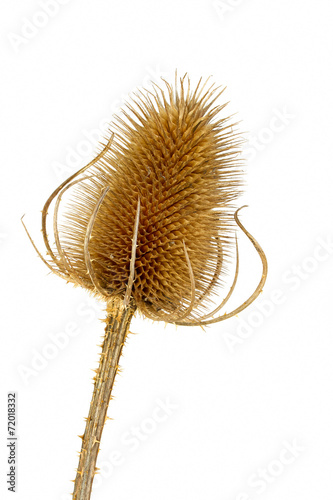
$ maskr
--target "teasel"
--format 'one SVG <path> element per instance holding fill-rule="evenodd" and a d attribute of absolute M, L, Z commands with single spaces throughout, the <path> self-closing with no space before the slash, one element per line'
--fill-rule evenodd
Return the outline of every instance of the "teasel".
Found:
<path fill-rule="evenodd" d="M 106 328 L 99 365 L 94 378 L 94 389 L 82 443 L 73 496 L 74 500 L 89 500 L 103 428 L 122 349 L 135 311 L 148 318 L 185 326 L 206 326 L 229 318 L 240 312 L 253 302 L 263 288 L 267 273 L 267 261 L 263 251 L 255 239 L 242 225 L 233 204 L 241 192 L 243 182 L 240 155 L 242 139 L 234 130 L 230 117 L 220 117 L 226 104 L 216 104 L 224 89 L 200 80 L 193 90 L 186 75 L 178 80 L 177 73 L 174 86 L 163 80 L 164 89 L 155 83 L 152 91 L 137 91 L 111 125 L 110 134 L 96 158 L 60 185 L 47 200 L 42 212 L 42 232 L 48 258 L 44 258 L 26 231 L 38 254 L 50 270 L 67 281 L 84 288 L 106 303 Z M 258 285 L 250 297 L 233 311 L 216 316 L 225 305 L 235 289 L 239 267 L 235 222 L 250 240 L 260 257 L 263 269 Z M 222 302 L 210 311 L 212 299 L 223 287 L 233 249 L 236 255 L 236 268 L 232 285 Z M 53 201 L 53 236 L 47 235 L 47 216 Z M 63 210 L 63 199 L 69 195 L 69 201 Z M 57 221 L 61 210 L 61 224 Z"/>

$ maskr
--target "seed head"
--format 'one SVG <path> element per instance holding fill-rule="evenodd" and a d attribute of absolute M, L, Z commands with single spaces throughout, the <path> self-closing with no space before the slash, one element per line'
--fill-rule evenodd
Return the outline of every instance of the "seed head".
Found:
<path fill-rule="evenodd" d="M 215 105 L 223 91 L 213 85 L 209 87 L 201 82 L 191 91 L 189 78 L 183 77 L 176 81 L 174 87 L 163 80 L 164 89 L 155 84 L 152 92 L 137 92 L 111 125 L 107 143 L 92 162 L 64 182 L 49 198 L 43 210 L 43 231 L 45 244 L 50 256 L 49 267 L 68 281 L 80 285 L 104 299 L 117 295 L 127 303 L 133 301 L 137 309 L 150 318 L 187 324 L 197 322 L 213 295 L 222 286 L 229 256 L 235 241 L 234 208 L 232 204 L 240 193 L 242 179 L 239 158 L 241 139 L 234 131 L 230 118 L 220 115 L 226 104 Z M 46 215 L 52 200 L 55 200 L 54 219 L 55 248 L 51 248 L 46 232 Z M 69 198 L 66 207 L 62 208 L 62 196 Z M 57 223 L 59 209 L 62 216 L 61 225 Z"/>

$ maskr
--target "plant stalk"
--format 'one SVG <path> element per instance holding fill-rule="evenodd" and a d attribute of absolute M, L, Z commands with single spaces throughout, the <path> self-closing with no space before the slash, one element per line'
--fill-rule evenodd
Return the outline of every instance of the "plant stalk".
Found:
<path fill-rule="evenodd" d="M 127 306 L 123 306 L 123 300 L 119 297 L 113 297 L 108 301 L 107 308 L 107 316 L 104 340 L 102 346 L 99 365 L 94 378 L 94 389 L 84 434 L 81 438 L 82 444 L 78 468 L 74 486 L 73 500 L 90 500 L 91 492 L 94 476 L 96 472 L 96 462 L 100 447 L 101 436 L 105 422 L 107 418 L 107 411 L 118 366 L 123 347 L 129 328 L 132 317 L 135 311 L 135 306 L 131 303 Z"/>

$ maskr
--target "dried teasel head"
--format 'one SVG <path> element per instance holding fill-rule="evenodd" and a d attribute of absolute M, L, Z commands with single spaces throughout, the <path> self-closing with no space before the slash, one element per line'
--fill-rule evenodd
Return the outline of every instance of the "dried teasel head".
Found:
<path fill-rule="evenodd" d="M 189 78 L 183 77 L 173 87 L 166 82 L 164 90 L 155 84 L 153 92 L 134 94 L 133 100 L 116 120 L 106 144 L 95 159 L 59 186 L 46 202 L 42 214 L 42 232 L 48 256 L 47 260 L 40 256 L 51 270 L 68 281 L 81 286 L 107 302 L 107 315 L 105 333 L 99 365 L 94 378 L 94 390 L 82 442 L 73 495 L 73 500 L 89 500 L 91 492 L 102 433 L 122 350 L 133 314 L 137 310 L 149 318 L 188 326 L 205 325 L 226 319 L 241 311 L 255 299 L 263 287 L 267 272 L 267 263 L 264 253 L 256 241 L 241 224 L 232 204 L 240 193 L 242 177 L 238 159 L 240 140 L 228 118 L 219 117 L 224 105 L 214 105 L 223 90 L 200 83 L 191 91 Z M 238 257 L 237 242 L 234 238 L 235 221 L 250 239 L 260 256 L 263 266 L 263 272 L 257 288 L 247 300 L 232 312 L 216 317 L 216 313 L 226 304 L 235 287 L 238 274 Z M 236 272 L 231 288 L 222 303 L 211 312 L 207 310 L 212 297 L 222 285 L 228 259 L 234 246 L 237 254 Z M 47 217 L 54 201 L 53 223 L 54 246 L 47 233 Z"/>
<path fill-rule="evenodd" d="M 155 84 L 153 92 L 135 93 L 133 99 L 115 120 L 107 143 L 95 159 L 59 186 L 45 204 L 42 215 L 42 230 L 49 259 L 44 261 L 51 270 L 68 281 L 85 288 L 107 301 L 114 296 L 121 297 L 125 306 L 131 301 L 140 312 L 152 319 L 186 325 L 207 324 L 222 320 L 239 312 L 252 302 L 260 292 L 266 279 L 267 265 L 264 253 L 256 241 L 240 223 L 233 204 L 240 193 L 242 178 L 239 157 L 241 138 L 234 132 L 230 117 L 220 117 L 225 104 L 215 104 L 224 90 L 200 81 L 192 91 L 189 78 L 176 79 L 174 87 L 164 81 L 164 89 Z M 248 300 L 234 311 L 216 318 L 215 314 L 224 306 L 234 289 L 238 273 L 238 251 L 235 236 L 235 220 L 250 239 L 260 255 L 263 265 L 263 273 L 257 288 Z M 236 274 L 228 295 L 216 310 L 208 312 L 212 297 L 222 287 L 229 256 L 236 243 L 237 259 Z M 53 226 L 55 245 L 51 245 L 46 229 L 48 209 L 54 200 Z M 68 198 L 67 206 L 62 209 L 62 199 Z M 60 210 L 62 217 L 61 225 L 57 223 Z"/>

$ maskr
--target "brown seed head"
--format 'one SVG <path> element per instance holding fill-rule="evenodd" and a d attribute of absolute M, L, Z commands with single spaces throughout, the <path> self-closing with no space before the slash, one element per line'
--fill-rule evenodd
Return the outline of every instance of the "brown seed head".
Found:
<path fill-rule="evenodd" d="M 67 280 L 84 287 L 105 298 L 116 295 L 128 302 L 131 297 L 139 311 L 149 317 L 169 321 L 182 320 L 195 321 L 208 304 L 210 295 L 217 291 L 226 268 L 226 262 L 234 236 L 233 202 L 240 193 L 241 173 L 238 160 L 240 139 L 233 131 L 229 117 L 221 117 L 220 112 L 226 105 L 214 105 L 222 91 L 200 83 L 191 91 L 189 78 L 177 80 L 174 88 L 165 81 L 165 91 L 154 85 L 154 92 L 134 94 L 134 98 L 116 119 L 108 142 L 96 159 L 62 184 L 49 199 L 43 210 L 43 226 L 44 240 L 53 261 L 48 266 Z M 46 214 L 52 199 L 56 199 L 54 226 L 56 249 L 51 249 L 46 233 Z M 62 212 L 62 223 L 58 226 L 58 213 L 64 193 L 70 196 L 69 204 Z"/>

